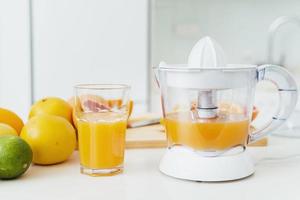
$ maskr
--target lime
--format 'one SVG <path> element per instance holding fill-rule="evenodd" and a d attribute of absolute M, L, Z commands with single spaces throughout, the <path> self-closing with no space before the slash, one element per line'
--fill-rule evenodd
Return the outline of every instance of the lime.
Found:
<path fill-rule="evenodd" d="M 29 167 L 31 163 L 32 159 L 32 151 L 30 147 L 24 140 L 19 137 L 11 135 L 7 135 L 3 136 L 0 136 L 0 179 L 12 179 L 18 177 L 24 173 Z"/>

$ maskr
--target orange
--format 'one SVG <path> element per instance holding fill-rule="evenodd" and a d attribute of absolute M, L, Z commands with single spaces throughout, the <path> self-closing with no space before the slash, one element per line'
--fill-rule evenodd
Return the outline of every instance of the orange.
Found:
<path fill-rule="evenodd" d="M 83 95 L 79 97 L 79 99 L 82 103 L 76 108 L 78 109 L 89 110 L 93 111 L 93 109 L 103 108 L 107 108 L 107 109 L 115 107 L 120 107 L 122 104 L 122 100 L 120 99 L 112 99 L 106 100 L 100 96 L 94 95 Z M 74 109 L 75 109 L 75 99 L 76 98 L 72 97 L 68 100 L 69 105 L 73 107 L 73 111 L 72 116 L 74 126 L 77 128 L 77 122 Z M 131 115 L 133 108 L 133 104 L 134 104 L 132 100 L 130 100 L 128 104 L 128 110 L 129 116 Z"/>
<path fill-rule="evenodd" d="M 39 115 L 32 117 L 22 130 L 20 137 L 26 141 L 31 147 L 33 151 L 33 162 L 37 164 L 47 165 L 59 163 L 67 160 L 72 153 L 75 149 L 76 143 L 76 139 L 75 130 L 73 126 L 65 118 L 57 116 L 44 114 L 46 115 Z"/>
<path fill-rule="evenodd" d="M 55 97 L 46 97 L 48 98 L 44 98 L 38 101 L 33 105 L 32 105 L 29 116 L 29 119 L 33 117 L 38 115 L 45 114 L 53 115 L 62 117 L 66 119 L 71 123 L 72 123 L 72 108 L 69 104 L 69 103 L 62 99 Z"/>
<path fill-rule="evenodd" d="M 218 105 L 219 107 L 219 109 L 221 113 L 222 113 L 229 114 L 227 113 L 234 114 L 243 114 L 245 111 L 241 105 L 236 104 L 228 102 L 222 102 Z"/>
<path fill-rule="evenodd" d="M 96 109 L 99 107 L 109 107 L 108 102 L 103 98 L 99 96 L 95 95 L 90 95 L 86 94 L 88 95 L 82 95 L 77 99 L 82 102 L 81 103 L 79 106 L 78 104 L 76 109 L 83 110 L 83 109 L 85 110 L 92 109 L 90 110 Z M 77 122 L 75 114 L 75 97 L 71 97 L 68 101 L 69 105 L 73 108 L 72 115 L 72 121 L 75 127 L 77 128 Z"/>
<path fill-rule="evenodd" d="M 108 100 L 109 107 L 111 107 L 111 108 L 115 106 L 116 106 L 120 107 L 122 104 L 122 100 L 120 99 L 110 99 L 112 100 Z M 131 115 L 133 108 L 133 102 L 131 99 L 128 104 L 128 112 L 129 116 Z"/>
<path fill-rule="evenodd" d="M 4 123 L 9 125 L 14 128 L 17 131 L 18 135 L 21 131 L 24 125 L 23 121 L 22 120 L 18 115 L 11 111 L 3 108 L 0 108 L 0 123 Z"/>
<path fill-rule="evenodd" d="M 75 128 L 77 129 L 77 123 L 75 114 L 74 110 L 75 106 L 75 99 L 76 98 L 72 97 L 67 100 L 67 101 L 72 108 L 72 122 Z"/>

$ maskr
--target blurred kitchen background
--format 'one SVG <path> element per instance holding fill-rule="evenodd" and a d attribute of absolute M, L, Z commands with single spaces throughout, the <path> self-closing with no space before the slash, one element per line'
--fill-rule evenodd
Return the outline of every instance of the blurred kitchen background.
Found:
<path fill-rule="evenodd" d="M 217 40 L 224 49 L 230 63 L 258 64 L 269 63 L 281 65 L 291 70 L 300 83 L 300 2 L 296 0 L 199 0 L 114 0 L 107 1 L 97 0 L 0 0 L 0 106 L 9 108 L 19 113 L 22 117 L 26 119 L 31 102 L 46 96 L 58 96 L 66 99 L 72 96 L 74 85 L 80 83 L 124 83 L 132 85 L 132 97 L 135 102 L 135 112 L 139 113 L 151 111 L 158 112 L 160 108 L 158 89 L 154 82 L 151 68 L 158 65 L 161 60 L 170 63 L 186 63 L 189 52 L 194 44 L 202 37 L 208 35 Z M 270 105 L 272 98 L 265 102 Z"/>

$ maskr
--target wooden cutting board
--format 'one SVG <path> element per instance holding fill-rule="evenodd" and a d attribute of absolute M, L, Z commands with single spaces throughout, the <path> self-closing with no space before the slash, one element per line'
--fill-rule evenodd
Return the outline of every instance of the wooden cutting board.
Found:
<path fill-rule="evenodd" d="M 126 138 L 126 148 L 130 149 L 135 148 L 165 148 L 167 145 L 166 136 L 163 125 L 158 124 L 157 125 L 153 125 L 149 126 L 134 128 L 129 128 L 127 129 Z M 248 146 L 267 146 L 268 142 L 268 138 L 265 138 L 257 142 L 251 144 Z"/>
<path fill-rule="evenodd" d="M 127 129 L 126 136 L 126 148 L 162 148 L 167 146 L 166 137 L 163 126 L 159 124 L 155 125 L 147 126 L 144 127 L 132 128 Z"/>

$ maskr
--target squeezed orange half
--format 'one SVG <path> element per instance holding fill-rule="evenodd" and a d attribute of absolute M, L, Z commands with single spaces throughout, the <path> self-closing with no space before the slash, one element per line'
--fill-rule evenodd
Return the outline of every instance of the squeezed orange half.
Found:
<path fill-rule="evenodd" d="M 81 165 L 87 168 L 94 169 L 110 169 L 115 167 L 122 166 L 124 159 L 125 139 L 125 135 L 127 123 L 127 119 L 126 115 L 109 112 L 103 113 L 84 113 L 78 121 L 78 131 L 79 145 L 80 159 Z"/>
<path fill-rule="evenodd" d="M 234 146 L 241 145 L 245 145 L 249 132 L 249 120 L 242 114 L 234 114 L 223 116 L 219 116 L 215 118 L 211 119 L 193 119 L 191 112 L 178 112 L 167 115 L 164 120 L 164 124 L 166 129 L 169 146 L 172 145 L 182 145 L 190 147 L 194 149 L 201 150 L 223 150 Z"/>

